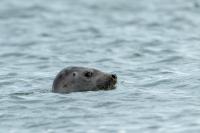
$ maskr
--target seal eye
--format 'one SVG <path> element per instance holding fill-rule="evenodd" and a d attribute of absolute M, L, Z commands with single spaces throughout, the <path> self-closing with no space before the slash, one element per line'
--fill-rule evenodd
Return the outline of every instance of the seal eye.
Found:
<path fill-rule="evenodd" d="M 89 71 L 85 73 L 84 76 L 88 78 L 92 77 L 93 73 Z"/>

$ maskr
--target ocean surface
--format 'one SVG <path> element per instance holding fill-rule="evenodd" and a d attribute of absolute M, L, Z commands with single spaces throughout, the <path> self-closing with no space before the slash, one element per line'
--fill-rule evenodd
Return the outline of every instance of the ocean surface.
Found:
<path fill-rule="evenodd" d="M 115 133 L 199 133 L 200 129 L 200 0 L 0 0 L 0 133 Z M 115 90 L 107 91 L 81 92 L 66 94 L 57 94 L 51 92 L 52 82 L 58 72 L 68 66 L 78 66 L 93 67 L 106 72 L 116 73 L 118 76 L 118 84 Z"/>

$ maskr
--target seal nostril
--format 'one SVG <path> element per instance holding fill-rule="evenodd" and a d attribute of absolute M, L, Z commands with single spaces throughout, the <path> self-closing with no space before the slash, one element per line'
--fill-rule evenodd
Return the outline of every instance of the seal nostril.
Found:
<path fill-rule="evenodd" d="M 114 74 L 113 74 L 110 76 L 114 79 L 117 79 L 117 76 Z"/>

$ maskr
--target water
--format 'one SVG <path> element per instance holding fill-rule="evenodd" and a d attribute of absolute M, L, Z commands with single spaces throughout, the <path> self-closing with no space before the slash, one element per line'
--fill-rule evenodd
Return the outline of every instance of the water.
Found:
<path fill-rule="evenodd" d="M 13 133 L 32 133 L 36 132 L 45 133 L 59 133 L 63 132 L 74 133 L 130 133 L 134 132 L 145 133 L 198 133 L 200 129 L 200 45 L 200 2 L 197 0 L 128 0 L 101 0 L 97 1 L 89 0 L 54 0 L 50 1 L 46 0 L 1 0 L 0 11 L 0 123 L 0 132 Z M 109 91 L 87 92 L 82 92 L 67 94 L 55 94 L 51 92 L 51 88 L 54 77 L 62 68 L 73 65 L 93 67 L 108 72 L 117 73 L 119 81 L 116 90 Z"/>

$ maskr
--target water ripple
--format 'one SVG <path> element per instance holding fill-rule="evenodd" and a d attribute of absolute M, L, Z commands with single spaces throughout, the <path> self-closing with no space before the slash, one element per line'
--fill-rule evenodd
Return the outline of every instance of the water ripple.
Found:
<path fill-rule="evenodd" d="M 199 34 L 200 29 L 199 8 L 200 3 L 197 1 L 179 0 L 167 0 L 169 1 L 157 0 L 152 1 L 144 0 L 137 1 L 127 0 L 103 0 L 99 1 L 85 0 L 75 0 L 77 1 L 63 0 L 58 1 L 38 0 L 31 1 L 23 0 L 2 0 L 0 7 L 0 47 L 0 65 L 1 69 L 0 74 L 0 117 L 1 121 L 0 126 L 0 132 L 13 133 L 49 132 L 95 133 L 102 132 L 106 133 L 151 132 L 181 133 L 196 132 L 200 130 L 199 124 L 200 110 L 199 102 L 200 94 L 199 75 L 200 69 L 199 56 L 200 44 Z M 116 73 L 118 77 L 117 89 L 109 91 L 81 92 L 66 94 L 55 94 L 51 92 L 52 83 L 54 78 L 58 71 L 67 66 L 73 65 L 87 66 L 98 68 L 104 71 Z"/>

